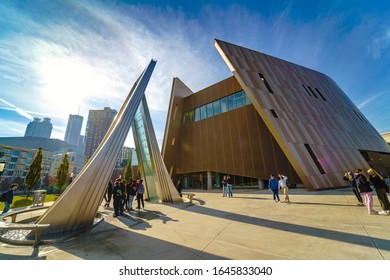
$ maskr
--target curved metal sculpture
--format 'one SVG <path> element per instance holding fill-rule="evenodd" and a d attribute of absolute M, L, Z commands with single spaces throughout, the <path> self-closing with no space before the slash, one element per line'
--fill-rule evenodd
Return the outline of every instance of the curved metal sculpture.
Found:
<path fill-rule="evenodd" d="M 36 224 L 50 224 L 49 228 L 42 233 L 45 234 L 58 234 L 79 231 L 87 229 L 92 226 L 106 189 L 108 182 L 116 163 L 118 156 L 121 151 L 131 126 L 132 126 L 136 113 L 139 108 L 145 108 L 146 100 L 144 97 L 144 93 L 156 63 L 156 61 L 152 60 L 140 76 L 134 85 L 108 131 L 102 142 L 89 161 L 80 173 L 66 190 L 44 214 L 37 219 Z M 159 182 L 155 185 L 158 195 L 159 202 L 169 202 L 182 201 L 173 184 L 170 179 L 167 171 L 163 172 L 157 171 L 155 181 Z M 166 169 L 160 154 L 157 156 L 158 146 L 151 149 L 154 158 L 161 159 L 153 161 L 155 170 Z M 149 115 L 149 121 L 145 120 L 148 131 L 153 131 Z M 152 135 L 155 141 L 154 131 Z M 140 102 L 144 98 L 144 103 Z"/>

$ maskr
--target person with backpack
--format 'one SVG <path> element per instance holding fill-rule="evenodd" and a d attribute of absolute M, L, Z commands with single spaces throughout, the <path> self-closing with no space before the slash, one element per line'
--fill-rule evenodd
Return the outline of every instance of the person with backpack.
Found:
<path fill-rule="evenodd" d="M 369 175 L 369 180 L 373 185 L 376 191 L 377 196 L 381 206 L 383 210 L 379 212 L 379 214 L 384 215 L 390 215 L 390 203 L 386 193 L 386 190 L 388 187 L 383 178 L 378 172 L 371 168 L 367 171 Z"/>
<path fill-rule="evenodd" d="M 368 210 L 368 214 L 373 215 L 377 215 L 378 213 L 377 211 L 373 209 L 373 202 L 372 193 L 373 191 L 371 187 L 370 188 L 370 183 L 368 182 L 366 177 L 361 173 L 363 171 L 360 169 L 356 169 L 354 175 L 354 177 L 356 181 L 357 186 L 360 192 L 363 196 L 365 200 L 365 204 L 366 204 Z"/>
<path fill-rule="evenodd" d="M 14 191 L 18 188 L 18 184 L 17 183 L 13 183 L 11 186 L 11 188 L 6 192 L 5 197 L 4 204 L 4 208 L 0 216 L 8 212 L 13 201 L 14 195 Z"/>
<path fill-rule="evenodd" d="M 274 175 L 275 174 L 271 174 L 268 183 L 268 187 L 273 193 L 273 198 L 276 203 L 280 203 L 280 199 L 278 193 L 278 182 Z"/>

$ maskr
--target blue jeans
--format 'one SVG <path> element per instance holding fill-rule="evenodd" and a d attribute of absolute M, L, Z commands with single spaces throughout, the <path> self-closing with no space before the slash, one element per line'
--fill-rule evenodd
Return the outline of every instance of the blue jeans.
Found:
<path fill-rule="evenodd" d="M 10 208 L 10 203 L 6 201 L 4 203 L 4 208 L 1 214 L 4 214 L 8 212 Z"/>
<path fill-rule="evenodd" d="M 127 210 L 129 210 L 133 207 L 132 206 L 134 200 L 134 196 L 130 195 L 129 195 L 127 207 Z"/>
<path fill-rule="evenodd" d="M 222 188 L 222 192 L 224 198 L 227 194 L 227 186 L 223 185 Z"/>
<path fill-rule="evenodd" d="M 228 195 L 226 196 L 231 197 L 233 196 L 232 191 L 232 185 L 228 184 L 227 186 L 228 190 Z"/>

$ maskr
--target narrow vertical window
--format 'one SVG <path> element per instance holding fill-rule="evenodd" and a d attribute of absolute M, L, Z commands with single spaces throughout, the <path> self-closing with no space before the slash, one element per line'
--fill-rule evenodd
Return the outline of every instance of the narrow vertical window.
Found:
<path fill-rule="evenodd" d="M 308 94 L 310 97 L 311 95 L 311 94 L 305 86 L 305 85 L 302 84 L 303 87 Z"/>
<path fill-rule="evenodd" d="M 316 88 L 315 89 L 323 100 L 326 101 L 327 101 L 320 91 L 318 90 L 320 89 Z"/>
<path fill-rule="evenodd" d="M 267 89 L 270 93 L 274 93 L 272 89 L 265 78 L 261 73 L 258 73 L 262 81 L 266 87 Z"/>
<path fill-rule="evenodd" d="M 321 174 L 326 174 L 326 173 L 318 159 L 315 155 L 313 151 L 309 145 L 310 144 L 305 144 L 304 143 L 305 147 L 313 160 Z"/>
<path fill-rule="evenodd" d="M 278 118 L 278 116 L 276 112 L 272 109 L 270 109 L 270 111 L 275 118 Z"/>
<path fill-rule="evenodd" d="M 312 90 L 310 86 L 308 86 L 308 88 L 315 98 L 318 98 L 314 91 Z"/>

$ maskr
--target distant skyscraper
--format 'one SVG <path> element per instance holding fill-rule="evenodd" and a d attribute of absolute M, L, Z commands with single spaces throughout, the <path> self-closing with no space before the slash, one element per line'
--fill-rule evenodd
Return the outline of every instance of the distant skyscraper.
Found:
<path fill-rule="evenodd" d="M 83 121 L 83 117 L 79 115 L 74 115 L 70 114 L 69 117 L 66 130 L 64 141 L 65 141 L 71 145 L 75 146 L 79 146 L 80 133 L 81 131 Z"/>
<path fill-rule="evenodd" d="M 85 149 L 84 153 L 86 157 L 90 158 L 93 154 L 101 142 L 107 132 L 117 113 L 117 111 L 109 108 L 110 107 L 106 107 L 102 110 L 90 110 L 89 113 L 85 135 Z"/>
<path fill-rule="evenodd" d="M 30 136 L 39 137 L 50 138 L 53 126 L 52 125 L 50 121 L 52 119 L 48 118 L 44 118 L 42 122 L 40 118 L 34 118 L 34 120 L 28 124 L 25 133 L 24 137 Z"/>

